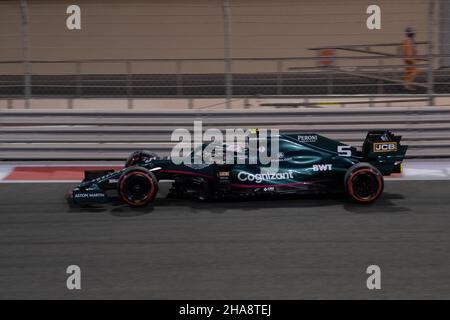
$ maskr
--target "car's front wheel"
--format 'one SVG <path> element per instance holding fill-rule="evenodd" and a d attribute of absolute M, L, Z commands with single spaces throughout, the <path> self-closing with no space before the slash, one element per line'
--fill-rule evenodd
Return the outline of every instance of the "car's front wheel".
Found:
<path fill-rule="evenodd" d="M 349 168 L 344 178 L 345 188 L 347 193 L 351 199 L 358 203 L 365 204 L 372 203 L 380 197 L 383 191 L 384 185 L 383 177 L 378 169 L 368 163 L 359 163 Z"/>
<path fill-rule="evenodd" d="M 123 173 L 118 182 L 118 191 L 120 199 L 132 207 L 140 207 L 149 205 L 154 199 L 158 191 L 158 181 L 153 173 L 139 167 L 131 167 Z"/>

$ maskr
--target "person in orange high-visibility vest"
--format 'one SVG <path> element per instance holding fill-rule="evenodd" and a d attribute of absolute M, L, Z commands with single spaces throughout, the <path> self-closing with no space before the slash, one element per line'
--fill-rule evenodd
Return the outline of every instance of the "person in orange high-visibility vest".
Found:
<path fill-rule="evenodd" d="M 406 38 L 403 42 L 403 54 L 405 65 L 404 87 L 408 90 L 416 90 L 412 85 L 415 79 L 417 74 L 416 61 L 417 51 L 415 41 L 414 39 L 415 35 L 415 30 L 411 27 L 407 27 L 405 31 Z"/>

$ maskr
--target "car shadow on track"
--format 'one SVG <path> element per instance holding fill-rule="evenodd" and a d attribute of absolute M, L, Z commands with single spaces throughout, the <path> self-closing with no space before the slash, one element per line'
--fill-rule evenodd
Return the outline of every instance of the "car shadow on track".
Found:
<path fill-rule="evenodd" d="M 175 199 L 167 197 L 157 197 L 153 206 L 138 208 L 132 208 L 125 204 L 117 203 L 79 207 L 72 207 L 70 212 L 104 212 L 116 217 L 135 217 L 149 214 L 155 211 L 172 209 L 178 212 L 186 211 L 190 213 L 202 213 L 206 212 L 216 214 L 223 214 L 230 210 L 237 210 L 252 211 L 264 209 L 286 209 L 313 208 L 339 206 L 349 213 L 361 214 L 382 213 L 395 213 L 412 211 L 411 209 L 397 204 L 395 200 L 404 199 L 403 195 L 391 193 L 385 193 L 375 203 L 367 205 L 358 204 L 353 202 L 342 194 L 294 195 L 254 197 L 246 199 L 242 199 L 236 198 L 211 201 L 202 201 L 195 199 Z"/>
<path fill-rule="evenodd" d="M 122 217 L 132 217 L 146 215 L 151 213 L 154 209 L 154 207 L 150 207 L 134 208 L 128 206 L 128 205 L 121 203 L 110 203 L 106 204 L 100 204 L 80 206 L 71 206 L 69 212 L 74 213 L 84 213 L 82 212 L 91 213 L 108 213 L 113 216 Z"/>
<path fill-rule="evenodd" d="M 379 214 L 380 212 L 385 213 L 393 213 L 408 212 L 413 211 L 409 208 L 396 204 L 394 200 L 400 200 L 406 198 L 400 194 L 388 193 L 384 192 L 378 200 L 371 204 L 367 205 L 362 205 L 354 202 L 349 199 L 346 199 L 342 201 L 344 209 L 349 212 L 359 214 L 368 214 L 375 213 Z"/>

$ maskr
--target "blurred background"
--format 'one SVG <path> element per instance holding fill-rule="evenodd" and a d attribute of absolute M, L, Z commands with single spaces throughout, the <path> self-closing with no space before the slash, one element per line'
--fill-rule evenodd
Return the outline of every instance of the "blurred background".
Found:
<path fill-rule="evenodd" d="M 381 9 L 381 30 L 369 30 L 366 25 L 368 7 L 374 1 L 348 0 L 337 1 L 291 0 L 270 1 L 242 0 L 193 0 L 145 1 L 141 0 L 73 1 L 6 0 L 0 2 L 0 96 L 7 100 L 3 107 L 12 107 L 11 99 L 54 98 L 221 98 L 228 108 L 232 98 L 273 97 L 303 97 L 357 95 L 373 101 L 380 97 L 400 96 L 433 105 L 436 98 L 450 94 L 450 0 L 392 0 L 375 2 Z M 402 49 L 406 26 L 416 29 L 417 75 L 413 82 L 414 90 L 405 90 L 403 81 L 405 70 Z M 81 9 L 81 30 L 70 30 L 66 27 L 67 7 L 76 3 Z M 131 99 L 128 106 L 134 107 Z"/>
<path fill-rule="evenodd" d="M 0 299 L 90 299 L 351 299 L 450 299 L 450 197 L 450 0 L 69 0 L 0 0 Z M 171 138 L 175 129 L 193 130 L 194 121 L 202 121 L 202 129 L 275 128 L 286 134 L 320 134 L 360 149 L 369 130 L 392 130 L 408 148 L 403 174 L 386 177 L 383 197 L 372 206 L 354 205 L 340 196 L 274 200 L 269 194 L 258 201 L 189 201 L 164 198 L 169 185 L 162 186 L 154 207 L 136 211 L 120 205 L 70 208 L 66 202 L 67 192 L 84 179 L 84 170 L 121 169 L 132 152 L 143 149 L 167 157 L 179 141 Z M 74 263 L 82 268 L 82 291 L 66 291 L 65 270 Z M 366 290 L 367 266 L 375 264 L 382 267 L 382 290 Z M 66 25 L 68 6 L 77 4 L 81 10 L 81 30 L 69 30 Z M 369 30 L 366 23 L 370 4 L 381 7 L 381 29 Z M 415 39 L 408 60 L 404 52 L 407 27 L 415 30 Z M 299 161 L 316 161 L 307 152 Z"/>

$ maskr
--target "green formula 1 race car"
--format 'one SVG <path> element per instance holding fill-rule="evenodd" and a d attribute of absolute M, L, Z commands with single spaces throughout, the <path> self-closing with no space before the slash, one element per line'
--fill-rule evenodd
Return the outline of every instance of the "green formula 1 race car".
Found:
<path fill-rule="evenodd" d="M 175 163 L 171 157 L 162 158 L 148 151 L 137 151 L 132 153 L 121 170 L 86 171 L 84 180 L 69 193 L 72 204 L 79 205 L 120 201 L 134 207 L 151 205 L 158 192 L 158 183 L 162 180 L 169 180 L 172 184 L 170 191 L 171 196 L 182 196 L 191 195 L 201 199 L 217 199 L 231 196 L 244 197 L 261 194 L 286 194 L 290 193 L 307 194 L 343 192 L 357 203 L 368 204 L 379 198 L 383 191 L 384 183 L 383 176 L 401 172 L 402 164 L 407 148 L 400 144 L 401 136 L 397 136 L 389 131 L 371 131 L 367 135 L 361 149 L 312 133 L 277 135 L 278 152 L 272 160 L 277 162 L 277 171 L 266 170 L 270 164 L 262 164 L 258 161 L 249 161 L 248 150 L 239 150 L 234 146 L 222 144 L 216 148 L 235 151 L 242 161 L 237 163 L 222 163 L 202 164 Z M 273 136 L 265 139 L 269 146 Z"/>

